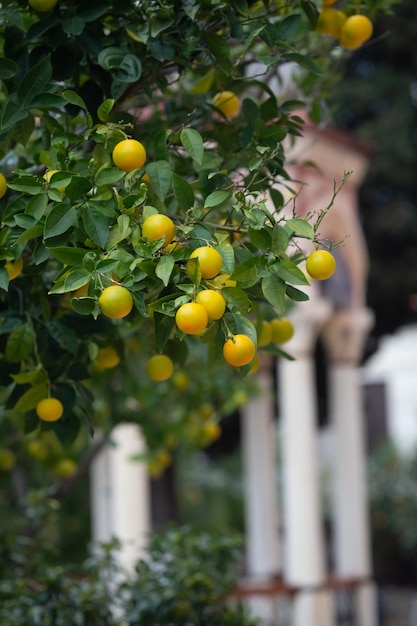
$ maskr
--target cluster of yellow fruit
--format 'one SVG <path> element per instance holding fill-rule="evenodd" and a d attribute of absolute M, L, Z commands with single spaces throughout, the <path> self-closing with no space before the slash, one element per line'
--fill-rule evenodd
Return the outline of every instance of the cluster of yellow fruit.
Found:
<path fill-rule="evenodd" d="M 342 11 L 335 8 L 331 5 L 335 4 L 337 0 L 323 0 L 323 7 L 318 17 L 316 28 L 317 32 L 336 38 L 343 47 L 353 50 L 358 48 L 371 38 L 373 31 L 373 26 L 371 20 L 366 16 L 362 14 L 356 14 L 348 16 Z"/>

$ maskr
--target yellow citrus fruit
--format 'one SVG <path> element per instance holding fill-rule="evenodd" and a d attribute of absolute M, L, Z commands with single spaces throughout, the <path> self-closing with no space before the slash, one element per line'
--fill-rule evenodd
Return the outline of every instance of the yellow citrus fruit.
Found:
<path fill-rule="evenodd" d="M 154 241 L 164 237 L 165 239 L 163 246 L 164 247 L 170 244 L 175 235 L 175 223 L 166 215 L 157 213 L 152 215 L 145 219 L 142 226 L 142 235 L 150 241 Z"/>
<path fill-rule="evenodd" d="M 61 401 L 56 398 L 51 397 L 49 398 L 45 398 L 39 401 L 36 406 L 36 412 L 39 418 L 44 421 L 49 422 L 54 422 L 60 419 L 62 416 L 64 409 Z"/>
<path fill-rule="evenodd" d="M 208 324 L 208 315 L 206 309 L 200 304 L 196 302 L 189 302 L 179 307 L 176 313 L 176 317 L 175 318 L 177 326 L 181 331 L 187 334 L 198 334 L 205 330 Z"/>
<path fill-rule="evenodd" d="M 64 458 L 59 460 L 53 468 L 53 473 L 58 476 L 64 478 L 69 478 L 74 475 L 77 469 L 77 464 L 73 459 L 69 458 Z"/>
<path fill-rule="evenodd" d="M 216 93 L 212 100 L 212 103 L 215 108 L 222 112 L 225 117 L 230 118 L 234 117 L 239 113 L 240 107 L 240 101 L 237 95 L 230 91 L 223 91 Z"/>
<path fill-rule="evenodd" d="M 1 172 L 0 174 L 0 198 L 2 198 L 5 194 L 7 190 L 7 181 L 5 177 Z"/>
<path fill-rule="evenodd" d="M 204 446 L 208 445 L 219 438 L 221 436 L 222 432 L 220 425 L 216 422 L 210 420 L 203 423 L 200 430 L 199 437 L 200 444 Z"/>
<path fill-rule="evenodd" d="M 218 291 L 211 289 L 207 289 L 199 292 L 196 297 L 196 302 L 201 305 L 206 309 L 209 321 L 219 320 L 224 314 L 226 307 L 226 302 L 223 296 Z"/>
<path fill-rule="evenodd" d="M 46 444 L 42 441 L 38 439 L 33 439 L 28 442 L 26 448 L 27 452 L 31 457 L 40 461 L 45 460 L 48 455 L 48 448 Z"/>
<path fill-rule="evenodd" d="M 16 463 L 16 457 L 14 453 L 10 450 L 5 448 L 0 448 L 0 470 L 8 471 L 14 467 Z"/>
<path fill-rule="evenodd" d="M 344 22 L 339 35 L 339 42 L 347 48 L 353 49 L 358 47 L 371 38 L 373 31 L 373 26 L 371 21 L 366 15 L 356 14 L 347 18 Z"/>
<path fill-rule="evenodd" d="M 259 328 L 257 342 L 259 348 L 264 347 L 270 343 L 272 339 L 272 329 L 270 324 L 267 320 L 262 320 L 260 330 Z"/>
<path fill-rule="evenodd" d="M 171 358 L 169 356 L 161 354 L 157 354 L 149 358 L 146 364 L 146 372 L 150 379 L 154 381 L 163 381 L 168 380 L 172 376 L 174 369 L 174 365 Z"/>
<path fill-rule="evenodd" d="M 14 261 L 7 261 L 5 265 L 5 269 L 7 270 L 9 276 L 9 280 L 13 280 L 14 279 L 20 275 L 23 269 L 23 261 L 22 257 L 20 257 Z"/>
<path fill-rule="evenodd" d="M 118 285 L 111 285 L 103 290 L 98 300 L 98 303 L 102 313 L 107 317 L 114 319 L 119 319 L 128 315 L 131 311 L 133 307 L 133 298 L 130 292 L 125 287 Z"/>
<path fill-rule="evenodd" d="M 51 9 L 56 5 L 58 0 L 28 0 L 29 5 L 36 10 L 41 12 L 45 12 L 50 10 Z"/>
<path fill-rule="evenodd" d="M 306 258 L 306 270 L 310 277 L 317 280 L 325 280 L 331 277 L 336 268 L 336 262 L 334 257 L 328 250 L 315 250 Z"/>
<path fill-rule="evenodd" d="M 211 247 L 207 246 L 202 246 L 195 249 L 190 256 L 190 258 L 197 258 L 199 262 L 202 278 L 207 279 L 213 278 L 219 274 L 223 263 L 222 257 L 218 251 Z"/>
<path fill-rule="evenodd" d="M 223 347 L 223 355 L 225 359 L 230 365 L 238 367 L 246 365 L 252 361 L 255 355 L 256 351 L 254 342 L 247 335 L 241 334 L 237 334 L 227 340 Z"/>
<path fill-rule="evenodd" d="M 330 8 L 323 8 L 318 17 L 316 25 L 316 31 L 322 34 L 329 35 L 333 37 L 338 38 L 344 23 L 346 19 L 346 14 L 341 11 L 337 10 L 333 8 L 329 7 Z"/>
<path fill-rule="evenodd" d="M 99 349 L 97 356 L 94 362 L 94 368 L 98 371 L 102 371 L 106 369 L 111 369 L 116 367 L 120 362 L 120 357 L 116 349 L 112 346 L 107 346 Z"/>
<path fill-rule="evenodd" d="M 207 402 L 203 402 L 198 408 L 198 415 L 204 419 L 207 419 L 212 416 L 215 411 L 215 408 L 211 403 Z"/>
<path fill-rule="evenodd" d="M 44 175 L 44 179 L 49 183 L 51 179 L 54 174 L 59 172 L 59 170 L 53 169 L 52 170 L 48 170 Z M 66 185 L 63 185 L 57 188 L 61 193 L 64 193 L 66 188 Z"/>
<path fill-rule="evenodd" d="M 174 375 L 172 380 L 173 386 L 177 389 L 181 391 L 186 389 L 190 386 L 190 381 L 189 377 L 187 373 L 182 371 L 179 371 Z"/>
<path fill-rule="evenodd" d="M 290 340 L 293 336 L 294 332 L 294 327 L 292 323 L 288 318 L 284 317 L 278 317 L 273 319 L 270 323 L 271 329 L 271 339 L 273 343 L 280 344 L 285 343 Z"/>
<path fill-rule="evenodd" d="M 140 169 L 146 162 L 146 151 L 142 143 L 134 139 L 125 139 L 118 143 L 114 148 L 112 154 L 112 158 L 115 165 L 120 169 L 127 172 L 130 172 L 136 169 Z"/>

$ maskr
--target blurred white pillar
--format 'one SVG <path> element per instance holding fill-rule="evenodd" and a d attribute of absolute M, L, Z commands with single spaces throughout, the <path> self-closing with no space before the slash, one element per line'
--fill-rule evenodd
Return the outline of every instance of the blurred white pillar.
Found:
<path fill-rule="evenodd" d="M 294 626 L 330 626 L 333 622 L 333 610 L 330 593 L 320 588 L 326 581 L 324 533 L 321 511 L 320 481 L 317 454 L 315 376 L 314 372 L 313 351 L 318 333 L 331 311 L 330 304 L 316 296 L 308 302 L 298 305 L 291 314 L 295 330 L 294 338 L 283 347 L 296 359 L 292 361 L 281 359 L 279 363 L 279 397 L 282 422 L 283 500 L 284 538 L 284 568 L 286 582 L 290 585 L 303 588 L 294 599 Z"/>
<path fill-rule="evenodd" d="M 241 410 L 242 438 L 245 487 L 245 511 L 247 574 L 251 581 L 266 581 L 281 571 L 281 557 L 279 531 L 278 495 L 276 454 L 276 432 L 274 420 L 275 416 L 273 394 L 272 361 L 268 355 L 262 355 L 259 369 L 256 375 L 260 391 L 258 396 L 251 399 Z M 251 604 L 252 613 L 267 623 L 273 622 L 274 599 L 259 596 L 252 599 Z"/>
<path fill-rule="evenodd" d="M 91 483 L 92 542 L 107 542 L 116 537 L 121 543 L 121 548 L 116 555 L 122 568 L 132 571 L 135 562 L 143 556 L 151 526 L 150 517 L 150 501 L 148 472 L 144 463 L 132 460 L 133 456 L 144 452 L 144 442 L 138 426 L 133 424 L 120 424 L 112 432 L 110 440 L 92 463 L 90 479 Z"/>
<path fill-rule="evenodd" d="M 362 355 L 364 343 L 374 319 L 367 308 L 339 311 L 329 321 L 323 330 L 323 337 L 330 362 L 329 369 L 329 412 L 332 425 L 334 447 L 333 480 L 332 498 L 333 502 L 333 523 L 335 573 L 342 578 L 358 578 L 362 581 L 357 594 L 358 615 L 361 626 L 375 626 L 377 622 L 375 594 L 373 594 L 368 503 L 362 391 L 359 369 L 359 362 Z"/>

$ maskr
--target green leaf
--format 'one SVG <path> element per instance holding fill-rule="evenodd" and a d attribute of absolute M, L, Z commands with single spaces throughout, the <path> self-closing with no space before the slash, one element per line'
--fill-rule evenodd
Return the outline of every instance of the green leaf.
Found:
<path fill-rule="evenodd" d="M 81 248 L 67 247 L 49 247 L 48 250 L 52 256 L 62 263 L 71 266 L 81 266 L 85 255 L 89 250 Z"/>
<path fill-rule="evenodd" d="M 38 108 L 59 108 L 65 105 L 65 100 L 61 97 L 55 94 L 47 92 L 36 94 L 31 101 L 29 106 L 33 109 Z"/>
<path fill-rule="evenodd" d="M 291 229 L 296 236 L 309 239 L 314 240 L 315 235 L 313 227 L 306 221 L 299 218 L 292 218 L 286 221 L 286 226 Z"/>
<path fill-rule="evenodd" d="M 1 109 L 0 126 L 3 129 L 7 129 L 29 116 L 29 112 L 25 110 L 21 109 L 19 104 L 17 101 L 16 94 L 12 94 L 12 95 L 6 98 Z"/>
<path fill-rule="evenodd" d="M 108 218 L 103 213 L 102 209 L 94 204 L 86 204 L 83 209 L 82 214 L 84 226 L 88 236 L 92 241 L 104 249 L 106 246 L 109 234 L 109 229 Z"/>
<path fill-rule="evenodd" d="M 171 182 L 171 169 L 169 163 L 163 159 L 158 161 L 147 164 L 146 171 L 149 176 L 153 189 L 160 200 L 164 200 L 169 190 Z"/>
<path fill-rule="evenodd" d="M 48 390 L 47 383 L 45 382 L 36 385 L 32 387 L 28 390 L 22 395 L 14 406 L 14 410 L 18 412 L 24 412 L 34 410 L 39 401 L 48 396 Z"/>
<path fill-rule="evenodd" d="M 190 280 L 195 286 L 199 286 L 201 282 L 201 272 L 200 265 L 197 258 L 190 258 L 187 262 L 187 273 Z"/>
<path fill-rule="evenodd" d="M 40 194 L 31 198 L 27 205 L 25 210 L 25 214 L 30 215 L 39 220 L 43 217 L 46 211 L 47 206 L 48 202 L 48 198 L 46 194 Z"/>
<path fill-rule="evenodd" d="M 75 201 L 81 198 L 87 194 L 91 189 L 92 185 L 89 179 L 79 176 L 73 176 L 70 183 L 66 186 L 65 191 L 66 196 L 71 200 Z"/>
<path fill-rule="evenodd" d="M 194 203 L 194 192 L 190 184 L 183 178 L 173 172 L 172 175 L 172 184 L 174 196 L 177 202 L 180 209 L 186 211 L 192 207 Z"/>
<path fill-rule="evenodd" d="M 26 73 L 17 90 L 17 94 L 19 101 L 19 103 L 22 108 L 30 104 L 32 100 L 35 96 L 43 91 L 48 84 L 52 76 L 52 68 L 49 55 L 47 56 Z"/>
<path fill-rule="evenodd" d="M 286 293 L 288 297 L 295 301 L 300 302 L 307 301 L 309 300 L 309 296 L 304 292 L 292 286 L 287 284 L 286 287 Z"/>
<path fill-rule="evenodd" d="M 202 164 L 204 153 L 204 149 L 203 140 L 199 132 L 194 129 L 186 128 L 181 131 L 180 138 L 182 144 L 185 149 L 192 159 L 197 162 L 198 166 Z"/>
<path fill-rule="evenodd" d="M 122 179 L 125 174 L 125 172 L 117 168 L 109 167 L 105 167 L 98 172 L 96 177 L 95 182 L 97 186 L 112 185 Z"/>
<path fill-rule="evenodd" d="M 42 192 L 44 188 L 42 183 L 40 179 L 34 176 L 20 176 L 15 179 L 7 183 L 11 189 L 32 195 L 36 195 Z"/>
<path fill-rule="evenodd" d="M 122 48 L 111 46 L 101 50 L 98 57 L 98 63 L 106 70 L 111 71 L 117 81 L 125 83 L 131 83 L 136 81 L 140 78 L 142 71 L 141 63 L 138 57 L 130 53 L 126 54 L 126 51 Z"/>
<path fill-rule="evenodd" d="M 12 139 L 16 142 L 22 144 L 20 145 L 26 146 L 31 136 L 35 129 L 35 119 L 33 115 L 27 115 L 24 119 L 20 120 L 19 124 L 15 124 L 12 130 L 11 135 Z"/>
<path fill-rule="evenodd" d="M 70 17 L 62 19 L 61 22 L 62 28 L 66 35 L 71 36 L 79 36 L 83 31 L 85 27 L 85 20 L 76 15 Z"/>
<path fill-rule="evenodd" d="M 256 329 L 254 325 L 247 317 L 235 312 L 230 312 L 230 311 L 225 314 L 224 319 L 228 327 L 233 334 L 244 334 L 251 338 L 255 345 L 257 345 L 257 333 Z"/>
<path fill-rule="evenodd" d="M 258 266 L 259 260 L 255 258 L 250 258 L 245 261 L 234 271 L 230 277 L 231 280 L 237 281 L 242 288 L 248 288 L 254 285 L 258 282 L 259 278 L 257 266 Z"/>
<path fill-rule="evenodd" d="M 15 61 L 3 57 L 0 61 L 0 79 L 5 80 L 12 78 L 16 74 L 18 67 Z"/>
<path fill-rule="evenodd" d="M 78 93 L 72 90 L 65 90 L 62 94 L 63 98 L 69 103 L 82 109 L 86 111 L 88 111 L 88 109 L 84 101 L 79 95 Z"/>
<path fill-rule="evenodd" d="M 77 353 L 78 343 L 77 336 L 74 330 L 70 328 L 65 324 L 62 321 L 54 319 L 46 323 L 46 328 L 50 336 L 65 350 L 73 354 Z"/>
<path fill-rule="evenodd" d="M 275 35 L 277 41 L 289 41 L 295 37 L 299 30 L 302 21 L 301 19 L 301 15 L 295 13 L 286 17 L 277 25 Z"/>
<path fill-rule="evenodd" d="M 230 274 L 234 273 L 235 267 L 235 260 L 234 249 L 232 245 L 228 243 L 223 243 L 216 247 L 217 251 L 221 254 L 223 261 L 222 267 L 222 271 L 224 271 Z"/>
<path fill-rule="evenodd" d="M 319 66 L 312 60 L 310 56 L 297 53 L 283 53 L 281 58 L 291 62 L 294 62 L 308 70 L 317 75 L 321 75 L 324 73 Z"/>
<path fill-rule="evenodd" d="M 21 244 L 39 237 L 43 235 L 44 226 L 41 224 L 37 224 L 27 229 L 16 239 L 16 244 Z"/>
<path fill-rule="evenodd" d="M 250 240 L 258 249 L 265 250 L 271 250 L 272 243 L 272 239 L 270 231 L 265 229 L 260 230 L 256 230 L 252 228 L 248 228 L 248 235 Z"/>
<path fill-rule="evenodd" d="M 28 357 L 33 347 L 35 338 L 32 326 L 28 322 L 13 329 L 8 337 L 5 350 L 5 358 L 8 363 L 16 363 L 20 362 Z"/>
<path fill-rule="evenodd" d="M 0 267 L 0 289 L 5 290 L 3 291 L 8 291 L 9 283 L 9 275 L 7 271 L 4 267 Z"/>
<path fill-rule="evenodd" d="M 161 257 L 157 264 L 155 272 L 156 276 L 161 279 L 165 286 L 167 286 L 174 267 L 174 260 L 172 255 L 166 255 Z"/>
<path fill-rule="evenodd" d="M 110 114 L 113 108 L 115 103 L 115 99 L 107 99 L 98 107 L 97 111 L 97 115 L 100 121 L 104 122 L 108 122 L 110 119 Z"/>
<path fill-rule="evenodd" d="M 286 292 L 285 290 L 286 286 L 284 281 L 276 275 L 272 274 L 262 279 L 262 292 L 266 300 L 272 304 L 279 312 L 283 312 L 285 307 L 285 296 Z"/>
<path fill-rule="evenodd" d="M 32 384 L 39 383 L 42 381 L 46 381 L 46 376 L 45 371 L 37 367 L 36 369 L 16 374 L 11 374 L 11 378 L 18 384 Z"/>
<path fill-rule="evenodd" d="M 271 245 L 271 250 L 273 254 L 277 256 L 285 252 L 288 246 L 290 238 L 290 234 L 287 229 L 277 224 L 274 224 Z"/>
<path fill-rule="evenodd" d="M 276 271 L 276 275 L 283 279 L 286 282 L 294 284 L 305 285 L 309 285 L 309 281 L 303 271 L 295 264 L 291 260 L 287 259 L 283 259 L 279 265 L 279 269 Z"/>
<path fill-rule="evenodd" d="M 89 281 L 90 277 L 90 273 L 84 270 L 78 269 L 71 269 L 64 274 L 59 277 L 55 282 L 54 286 L 50 289 L 49 294 L 60 294 L 75 290 L 85 285 Z"/>
<path fill-rule="evenodd" d="M 98 305 L 97 306 L 97 302 L 94 298 L 86 297 L 80 298 L 73 298 L 71 301 L 71 306 L 75 312 L 81 315 L 91 315 L 94 311 Z"/>
<path fill-rule="evenodd" d="M 156 344 L 158 351 L 162 352 L 170 337 L 173 329 L 175 325 L 175 318 L 167 315 L 164 315 L 156 311 L 154 312 L 155 338 Z"/>
<path fill-rule="evenodd" d="M 168 160 L 168 156 L 167 141 L 171 133 L 171 131 L 163 129 L 159 131 L 156 135 L 153 143 L 154 147 L 155 159 L 158 160 Z"/>
<path fill-rule="evenodd" d="M 224 287 L 221 292 L 227 303 L 232 305 L 237 308 L 240 312 L 245 313 L 249 312 L 251 305 L 250 301 L 245 291 L 237 287 Z"/>
<path fill-rule="evenodd" d="M 204 202 L 205 208 L 213 208 L 219 206 L 231 198 L 231 193 L 226 191 L 219 190 L 213 192 L 207 196 Z"/>
<path fill-rule="evenodd" d="M 78 220 L 77 211 L 67 204 L 59 203 L 52 208 L 45 221 L 44 230 L 44 238 L 47 239 L 65 233 L 71 228 L 78 225 Z"/>

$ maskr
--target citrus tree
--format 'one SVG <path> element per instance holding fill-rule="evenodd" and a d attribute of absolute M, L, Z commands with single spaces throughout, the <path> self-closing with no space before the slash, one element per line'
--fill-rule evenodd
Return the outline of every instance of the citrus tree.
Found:
<path fill-rule="evenodd" d="M 285 145 L 303 132 L 302 107 L 318 122 L 324 109 L 323 96 L 346 55 L 371 37 L 374 14 L 388 10 L 392 0 L 345 1 L 320 3 L 312 0 L 260 1 L 185 0 L 181 1 L 91 0 L 3 0 L 1 12 L 0 107 L 0 394 L 2 422 L 24 433 L 54 431 L 63 441 L 76 439 L 81 427 L 93 431 L 95 389 L 102 395 L 109 371 L 126 366 L 131 382 L 138 370 L 159 390 L 180 370 L 188 372 L 197 349 L 209 366 L 223 367 L 226 376 L 245 375 L 256 367 L 257 347 L 281 354 L 280 345 L 293 334 L 284 316 L 290 304 L 309 299 L 304 289 L 311 279 L 327 279 L 335 268 L 331 250 L 321 250 L 303 266 L 305 256 L 297 242 L 304 237 L 322 249 L 319 228 L 323 214 L 302 219 L 282 211 L 287 201 L 283 189 L 292 187 L 286 169 Z M 270 80 L 285 68 L 293 68 L 297 100 L 272 91 Z M 153 412 L 132 411 L 152 442 Z M 323 26 L 332 11 L 337 11 L 338 28 Z M 106 425 L 110 428 L 126 411 L 110 415 Z M 168 435 L 160 425 L 159 436 Z"/>

